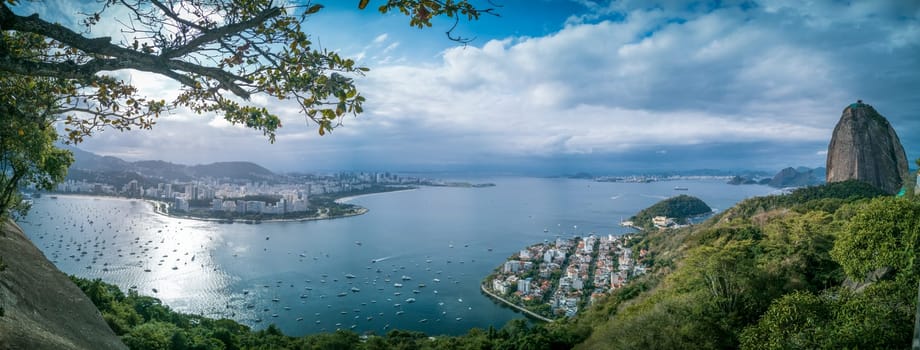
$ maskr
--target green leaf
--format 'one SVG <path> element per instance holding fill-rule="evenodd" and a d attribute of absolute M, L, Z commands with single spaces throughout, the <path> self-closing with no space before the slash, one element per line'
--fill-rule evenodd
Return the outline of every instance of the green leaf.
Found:
<path fill-rule="evenodd" d="M 321 10 L 324 6 L 320 4 L 315 4 L 307 9 L 305 12 L 305 14 L 313 14 Z"/>

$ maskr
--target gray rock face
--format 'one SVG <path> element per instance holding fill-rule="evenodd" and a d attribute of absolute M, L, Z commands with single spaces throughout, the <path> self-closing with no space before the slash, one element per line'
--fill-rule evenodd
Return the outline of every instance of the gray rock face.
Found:
<path fill-rule="evenodd" d="M 834 131 L 827 154 L 827 183 L 855 179 L 869 183 L 889 193 L 897 193 L 909 176 L 906 155 L 898 136 L 887 120 L 876 111 L 872 106 L 859 102 L 850 105 L 845 109 Z"/>
<path fill-rule="evenodd" d="M 109 327 L 98 310 L 91 301 L 65 274 L 58 270 L 12 221 L 0 221 L 0 256 L 7 267 L 0 274 L 0 305 L 4 310 L 0 320 L 0 350 L 16 349 L 128 349 Z"/>

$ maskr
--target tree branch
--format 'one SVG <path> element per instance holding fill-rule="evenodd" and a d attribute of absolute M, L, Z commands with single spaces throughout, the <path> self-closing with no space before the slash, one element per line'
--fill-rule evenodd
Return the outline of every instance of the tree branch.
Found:
<path fill-rule="evenodd" d="M 244 78 L 217 68 L 201 66 L 186 62 L 131 50 L 111 44 L 110 38 L 106 37 L 89 39 L 59 24 L 53 24 L 40 19 L 37 14 L 29 16 L 17 16 L 5 3 L 0 6 L 0 30 L 14 30 L 42 35 L 88 53 L 116 58 L 118 60 L 93 60 L 86 64 L 69 67 L 78 71 L 78 76 L 82 78 L 104 70 L 134 69 L 156 73 L 175 79 L 184 85 L 195 88 L 195 80 L 174 71 L 182 71 L 196 74 L 217 80 L 222 86 L 241 98 L 249 99 L 250 93 L 238 85 L 237 81 L 250 82 Z M 0 60 L 6 60 L 0 68 L 10 72 L 28 70 L 33 75 L 55 77 L 64 72 L 63 66 L 50 66 L 51 64 L 10 59 L 8 52 L 0 52 L 3 56 Z M 28 63 L 32 63 L 30 67 L 17 68 L 10 65 Z M 94 61 L 103 63 L 90 64 Z"/>
<path fill-rule="evenodd" d="M 217 28 L 210 30 L 204 28 L 180 18 L 158 1 L 153 0 L 152 3 L 161 9 L 168 16 L 176 21 L 197 29 L 201 31 L 202 35 L 198 36 L 187 43 L 177 48 L 171 50 L 167 50 L 162 53 L 160 57 L 171 58 L 180 57 L 196 51 L 201 45 L 218 40 L 226 35 L 235 34 L 259 25 L 269 19 L 282 14 L 281 8 L 277 7 L 270 8 L 262 11 L 251 19 L 237 23 L 233 23 Z"/>

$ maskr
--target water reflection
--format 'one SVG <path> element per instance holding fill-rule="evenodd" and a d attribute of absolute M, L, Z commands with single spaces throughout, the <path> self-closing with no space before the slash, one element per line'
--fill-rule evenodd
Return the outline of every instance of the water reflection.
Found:
<path fill-rule="evenodd" d="M 142 294 L 155 296 L 178 310 L 201 310 L 189 296 L 193 295 L 208 299 L 210 304 L 231 302 L 225 292 L 232 279 L 215 264 L 212 254 L 221 241 L 215 227 L 206 223 L 170 218 L 153 214 L 144 201 L 108 198 L 103 199 L 78 196 L 47 196 L 36 201 L 26 221 L 21 224 L 31 239 L 63 272 L 93 279 L 98 278 L 117 285 L 125 291 L 132 289 Z M 212 307 L 214 314 L 226 314 L 216 310 Z"/>

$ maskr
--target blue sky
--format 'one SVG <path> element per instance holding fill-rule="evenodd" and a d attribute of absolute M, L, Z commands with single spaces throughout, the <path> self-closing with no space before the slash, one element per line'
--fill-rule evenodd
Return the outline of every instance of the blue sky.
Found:
<path fill-rule="evenodd" d="M 284 128 L 273 145 L 257 132 L 228 125 L 215 115 L 198 116 L 184 110 L 162 118 L 152 132 L 102 132 L 79 146 L 87 150 L 132 160 L 159 159 L 188 164 L 249 159 L 277 171 L 357 170 L 440 171 L 552 174 L 586 171 L 600 173 L 711 168 L 776 170 L 788 166 L 823 166 L 830 136 L 844 106 L 862 98 L 892 122 L 911 160 L 920 157 L 920 30 L 920 1 L 611 1 L 567 0 L 545 1 L 497 0 L 501 17 L 485 16 L 477 22 L 461 22 L 455 34 L 477 39 L 465 47 L 450 41 L 443 35 L 452 22 L 442 20 L 425 30 L 408 27 L 408 18 L 396 14 L 382 15 L 373 10 L 358 11 L 355 1 L 313 1 L 328 5 L 304 24 L 314 43 L 353 58 L 372 69 L 356 82 L 368 99 L 364 115 L 346 120 L 344 126 L 321 138 L 290 105 L 255 96 L 252 103 L 268 105 L 284 117 Z M 176 84 L 138 72 L 131 75 L 150 96 L 168 95 Z M 53 6 L 65 25 L 78 6 L 63 0 L 28 6 Z"/>

